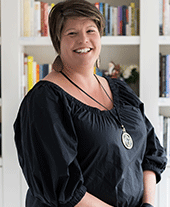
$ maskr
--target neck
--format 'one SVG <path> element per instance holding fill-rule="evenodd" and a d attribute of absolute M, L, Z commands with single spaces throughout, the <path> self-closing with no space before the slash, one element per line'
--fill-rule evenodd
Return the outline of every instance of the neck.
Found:
<path fill-rule="evenodd" d="M 85 67 L 81 66 L 72 68 L 71 66 L 67 66 L 66 64 L 63 64 L 63 70 L 62 68 L 63 73 L 67 75 L 71 80 L 80 85 L 92 86 L 96 81 L 93 74 L 94 74 L 94 67 Z"/>

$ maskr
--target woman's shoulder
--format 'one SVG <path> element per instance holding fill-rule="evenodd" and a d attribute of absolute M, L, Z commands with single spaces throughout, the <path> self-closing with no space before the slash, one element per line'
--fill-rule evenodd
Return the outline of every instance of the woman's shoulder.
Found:
<path fill-rule="evenodd" d="M 128 104 L 139 107 L 139 106 L 141 103 L 140 99 L 139 98 L 129 85 L 123 80 L 114 78 L 113 79 L 108 77 L 105 78 L 107 79 L 109 83 L 111 88 L 112 88 L 113 92 L 118 99 L 122 102 L 126 104 Z"/>

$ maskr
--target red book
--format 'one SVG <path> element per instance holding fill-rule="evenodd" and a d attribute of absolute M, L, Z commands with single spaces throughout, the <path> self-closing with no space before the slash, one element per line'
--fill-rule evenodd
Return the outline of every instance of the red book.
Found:
<path fill-rule="evenodd" d="M 96 2 L 94 5 L 99 9 L 99 2 Z"/>
<path fill-rule="evenodd" d="M 42 2 L 41 3 L 41 36 L 48 36 L 48 3 Z"/>

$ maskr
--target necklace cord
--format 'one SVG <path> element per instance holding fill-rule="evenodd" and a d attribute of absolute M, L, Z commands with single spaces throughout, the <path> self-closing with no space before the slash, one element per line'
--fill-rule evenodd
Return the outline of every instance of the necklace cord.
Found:
<path fill-rule="evenodd" d="M 61 71 L 59 72 L 66 78 L 75 86 L 85 94 L 93 100 L 104 108 L 109 111 L 109 109 L 95 99 L 87 93 L 81 88 L 70 79 L 66 74 Z M 106 91 L 105 90 L 104 88 L 105 93 L 107 94 L 105 95 L 108 95 Z M 110 97 L 108 98 L 113 102 Z M 101 86 L 101 84 L 98 79 L 97 79 L 100 84 Z M 97 78 L 96 75 L 95 77 Z M 102 87 L 103 89 L 103 86 Z"/>
<path fill-rule="evenodd" d="M 108 111 L 110 111 L 109 109 L 95 99 L 86 92 L 75 83 L 64 73 L 62 72 L 64 71 L 60 71 L 61 74 L 67 79 L 76 87 L 89 97 L 104 108 Z M 122 129 L 124 129 L 124 127 L 122 123 L 121 119 L 116 106 L 113 101 L 110 97 L 105 89 L 95 74 L 94 75 L 95 77 L 102 88 L 107 96 L 111 101 L 112 102 L 117 114 L 118 120 L 116 117 L 116 119 L 119 123 Z"/>

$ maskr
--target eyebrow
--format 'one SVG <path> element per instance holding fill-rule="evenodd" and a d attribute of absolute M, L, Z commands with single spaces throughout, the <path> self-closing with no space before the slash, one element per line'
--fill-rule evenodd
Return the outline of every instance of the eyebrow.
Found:
<path fill-rule="evenodd" d="M 70 30 L 76 30 L 76 28 L 70 28 L 65 31 L 63 32 L 68 32 Z M 96 28 L 98 27 L 94 25 L 90 25 L 86 27 L 88 28 L 92 27 Z"/>

